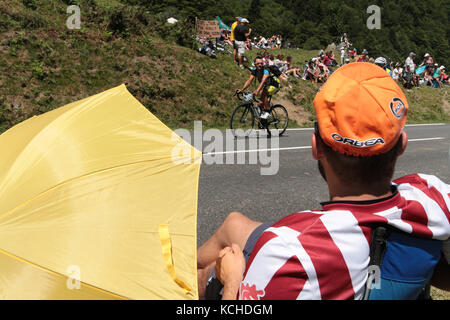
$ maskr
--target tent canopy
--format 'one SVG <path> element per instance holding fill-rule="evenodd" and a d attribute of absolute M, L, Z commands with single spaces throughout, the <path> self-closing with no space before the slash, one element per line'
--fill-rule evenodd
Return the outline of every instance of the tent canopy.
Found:
<path fill-rule="evenodd" d="M 219 27 L 221 29 L 227 30 L 231 31 L 231 27 L 224 23 L 219 16 L 218 16 L 214 19 L 218 21 Z"/>

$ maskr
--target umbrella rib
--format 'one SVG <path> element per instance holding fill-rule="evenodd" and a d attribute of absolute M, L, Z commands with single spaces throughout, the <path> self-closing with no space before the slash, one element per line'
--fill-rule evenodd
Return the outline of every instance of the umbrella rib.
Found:
<path fill-rule="evenodd" d="M 1 215 L 0 214 L 0 219 L 1 219 L 10 214 L 19 208 L 31 202 L 45 194 L 62 186 L 66 184 L 88 176 L 93 175 L 110 170 L 114 170 L 115 169 L 139 164 L 147 162 L 155 161 L 164 159 L 166 158 L 160 158 L 158 159 L 154 159 L 144 160 L 126 164 L 122 164 L 99 170 L 88 173 L 75 177 L 71 178 L 60 183 L 46 190 L 41 192 L 34 196 L 30 199 L 20 204 Z M 156 172 L 159 173 L 164 171 L 168 169 L 166 169 Z"/>
<path fill-rule="evenodd" d="M 45 272 L 46 272 L 62 277 L 70 278 L 60 273 L 39 265 L 30 261 L 17 256 L 4 250 L 0 249 L 0 253 L 1 253 L 14 259 L 20 261 L 37 268 Z M 123 296 L 107 290 L 103 289 L 100 288 L 80 280 L 80 284 L 81 283 L 88 287 L 118 298 L 123 299 L 131 300 L 130 298 Z"/>

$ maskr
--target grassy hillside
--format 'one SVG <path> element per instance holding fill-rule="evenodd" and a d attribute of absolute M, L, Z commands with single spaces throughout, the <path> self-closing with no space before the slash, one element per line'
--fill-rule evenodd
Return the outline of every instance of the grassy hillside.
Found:
<path fill-rule="evenodd" d="M 171 127 L 193 127 L 193 120 L 202 120 L 206 127 L 227 127 L 231 113 L 238 101 L 232 97 L 235 88 L 241 87 L 248 75 L 248 71 L 238 69 L 232 62 L 231 56 L 221 56 L 214 60 L 198 53 L 190 37 L 189 25 L 183 24 L 172 26 L 164 23 L 166 16 L 155 15 L 139 6 L 124 6 L 118 1 L 83 1 L 81 6 L 81 30 L 71 30 L 66 27 L 66 21 L 70 14 L 66 13 L 67 4 L 62 1 L 42 2 L 30 0 L 6 0 L 0 11 L 0 132 L 25 119 L 124 83 L 135 96 L 152 112 Z M 406 93 L 411 105 L 409 122 L 449 122 L 449 89 L 422 88 Z M 277 96 L 278 100 L 287 106 L 292 119 L 291 126 L 311 126 L 314 116 L 311 103 L 319 86 L 302 80 L 291 79 Z M 292 55 L 295 63 L 301 66 L 304 61 L 316 54 L 318 50 L 275 50 L 274 54 Z M 251 51 L 248 57 L 253 58 L 257 52 Z"/>

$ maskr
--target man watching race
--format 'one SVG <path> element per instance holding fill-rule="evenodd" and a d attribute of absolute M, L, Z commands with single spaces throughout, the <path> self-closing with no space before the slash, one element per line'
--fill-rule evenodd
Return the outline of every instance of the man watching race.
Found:
<path fill-rule="evenodd" d="M 369 299 L 417 299 L 428 283 L 445 290 L 450 290 L 450 186 L 434 175 L 412 174 L 392 180 L 397 159 L 405 150 L 408 139 L 404 128 L 409 107 L 404 93 L 385 71 L 370 63 L 350 63 L 336 70 L 317 94 L 313 103 L 318 121 L 311 139 L 312 155 L 317 162 L 320 174 L 328 185 L 329 201 L 321 203 L 322 210 L 309 210 L 291 214 L 274 223 L 263 223 L 252 220 L 237 212 L 231 213 L 213 235 L 198 250 L 199 295 L 203 296 L 217 278 L 223 285 L 222 299 L 315 299 L 364 299 L 369 292 Z M 371 262 L 374 227 L 381 224 L 390 230 L 387 248 L 381 260 L 379 289 L 366 290 L 369 264 Z M 207 277 L 215 267 L 216 279 L 213 274 L 205 287 Z"/>
<path fill-rule="evenodd" d="M 280 80 L 274 75 L 270 72 L 268 68 L 264 67 L 264 63 L 262 57 L 257 57 L 254 62 L 255 68 L 252 69 L 250 76 L 241 89 L 237 89 L 236 92 L 238 93 L 243 91 L 250 86 L 255 78 L 257 78 L 259 82 L 259 86 L 253 92 L 254 96 L 259 96 L 262 101 L 257 104 L 262 110 L 260 118 L 264 119 L 268 119 L 270 117 L 269 108 L 269 97 L 275 94 L 279 90 L 280 86 Z"/>

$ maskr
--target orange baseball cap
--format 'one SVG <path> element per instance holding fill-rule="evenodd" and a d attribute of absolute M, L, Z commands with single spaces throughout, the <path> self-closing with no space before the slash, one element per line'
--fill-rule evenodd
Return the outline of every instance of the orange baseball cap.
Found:
<path fill-rule="evenodd" d="M 403 92 L 386 71 L 372 63 L 354 62 L 338 68 L 329 78 L 317 94 L 313 102 L 318 122 L 320 136 L 325 143 L 337 152 L 353 156 L 371 156 L 388 152 L 396 143 L 406 123 L 408 103 Z"/>

